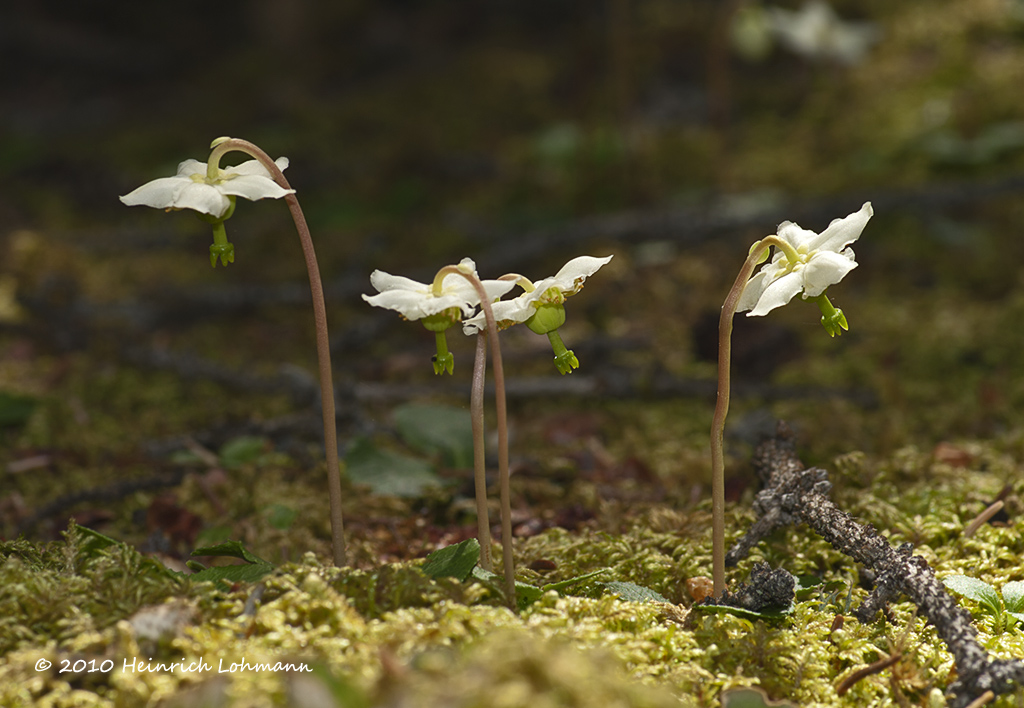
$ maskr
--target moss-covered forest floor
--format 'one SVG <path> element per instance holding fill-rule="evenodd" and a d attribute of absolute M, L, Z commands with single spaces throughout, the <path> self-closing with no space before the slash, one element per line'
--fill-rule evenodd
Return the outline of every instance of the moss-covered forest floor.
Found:
<path fill-rule="evenodd" d="M 828 293 L 849 319 L 851 332 L 830 340 L 813 305 L 797 301 L 760 319 L 736 317 L 733 402 L 727 428 L 728 543 L 753 521 L 752 447 L 783 418 L 797 431 L 803 462 L 829 469 L 835 503 L 897 544 L 910 541 L 941 576 L 964 573 L 999 587 L 1024 578 L 1024 326 L 1024 104 L 1024 9 L 1009 0 L 835 2 L 840 16 L 875 23 L 883 34 L 853 66 L 800 58 L 777 46 L 757 61 L 738 56 L 716 30 L 726 3 L 613 0 L 605 4 L 528 2 L 467 11 L 458 3 L 218 4 L 207 16 L 154 18 L 134 6 L 103 25 L 72 3 L 47 2 L 12 13 L 9 54 L 36 59 L 3 87 L 0 177 L 0 704 L 7 706 L 719 706 L 722 690 L 751 685 L 795 706 L 941 706 L 954 661 L 910 603 L 893 604 L 890 620 L 862 626 L 850 614 L 871 587 L 858 568 L 803 527 L 776 534 L 730 575 L 740 583 L 759 560 L 823 582 L 780 620 L 693 614 L 687 580 L 710 574 L 709 428 L 714 400 L 717 311 L 750 245 L 788 218 L 816 232 L 870 200 L 876 212 L 856 247 L 859 268 Z M 542 597 L 515 615 L 484 584 L 426 577 L 419 568 L 428 552 L 475 536 L 472 477 L 464 438 L 473 342 L 453 333 L 454 377 L 432 376 L 433 335 L 361 300 L 374 268 L 427 281 L 438 268 L 470 255 L 485 278 L 513 270 L 542 279 L 579 254 L 616 257 L 568 302 L 563 338 L 582 364 L 570 377 L 557 375 L 546 339 L 519 327 L 502 334 L 510 407 L 515 558 L 520 580 L 542 586 L 605 568 L 604 576 Z M 286 208 L 276 202 L 243 203 L 227 225 L 237 256 L 231 267 L 208 268 L 209 228 L 189 215 L 121 207 L 116 197 L 205 153 L 209 140 L 230 133 L 291 159 L 288 174 L 308 214 L 327 287 L 351 568 L 333 569 L 307 284 Z M 200 584 L 177 576 L 192 549 L 231 539 L 278 568 L 258 583 Z M 1024 658 L 1024 630 L 999 628 L 977 603 L 962 601 L 977 616 L 981 642 L 994 656 Z M 898 651 L 899 662 L 838 695 L 836 685 L 855 670 Z M 610 580 L 648 587 L 670 603 L 624 601 L 609 591 Z M 969 538 L 963 528 L 998 496 L 1005 510 Z M 306 665 L 312 672 L 230 670 L 241 662 Z M 142 670 L 140 663 L 207 662 L 210 670 Z M 124 543 L 102 548 L 70 520 Z M 1024 706 L 1021 690 L 991 705 Z M 499 531 L 495 485 L 490 518 Z"/>

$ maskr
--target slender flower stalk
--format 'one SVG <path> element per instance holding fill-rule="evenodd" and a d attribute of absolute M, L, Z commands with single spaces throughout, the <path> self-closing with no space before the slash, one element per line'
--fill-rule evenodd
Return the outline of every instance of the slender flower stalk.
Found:
<path fill-rule="evenodd" d="M 487 335 L 491 350 L 495 388 L 495 399 L 498 439 L 499 490 L 501 510 L 502 548 L 506 601 L 513 611 L 517 611 L 517 604 L 515 586 L 511 515 L 509 459 L 508 449 L 507 412 L 503 366 L 496 322 L 489 295 L 483 284 L 471 268 L 451 265 L 440 269 L 434 279 L 434 288 L 439 292 L 441 283 L 446 275 L 459 274 L 471 284 L 477 293 L 486 322 Z M 482 444 L 479 451 L 475 450 L 475 459 L 482 453 Z M 474 389 L 476 386 L 476 377 L 474 373 Z M 482 379 L 480 385 L 482 401 Z"/>
<path fill-rule="evenodd" d="M 712 562 L 713 592 L 716 599 L 720 598 L 725 589 L 724 472 L 724 427 L 729 407 L 731 379 L 731 336 L 734 316 L 740 299 L 754 269 L 761 261 L 768 248 L 773 245 L 785 247 L 783 242 L 775 236 L 769 236 L 753 246 L 723 304 L 720 316 L 719 332 L 718 385 L 716 405 L 713 417 L 710 441 L 712 465 Z"/>
<path fill-rule="evenodd" d="M 786 304 L 797 294 L 818 304 L 822 313 L 821 324 L 833 338 L 849 328 L 845 315 L 828 300 L 824 290 L 838 282 L 857 266 L 850 244 L 857 239 L 873 214 L 871 203 L 865 203 L 859 210 L 842 219 L 836 219 L 820 235 L 788 222 L 780 223 L 777 235 L 768 236 L 753 245 L 723 304 L 719 327 L 718 391 L 710 436 L 712 467 L 712 570 L 714 598 L 720 599 L 725 589 L 724 495 L 724 428 L 729 406 L 731 378 L 731 338 L 733 318 L 737 311 L 750 310 L 747 316 L 759 316 Z M 777 249 L 774 258 L 752 278 L 753 270 L 768 257 L 768 249 L 773 246 Z"/>
<path fill-rule="evenodd" d="M 486 370 L 486 359 L 487 343 L 485 334 L 481 331 L 477 336 L 477 340 L 471 392 L 471 414 L 474 457 L 474 478 L 478 528 L 478 539 L 481 550 L 480 566 L 485 570 L 493 572 L 493 564 L 486 482 L 486 463 L 484 429 L 484 410 L 483 405 Z"/>
<path fill-rule="evenodd" d="M 206 164 L 188 160 L 180 164 L 177 176 L 155 180 L 122 197 L 121 201 L 129 206 L 140 205 L 169 209 L 193 209 L 213 226 L 214 242 L 210 249 L 211 265 L 215 267 L 218 259 L 225 266 L 234 261 L 234 246 L 228 242 L 224 223 L 233 213 L 237 195 L 252 200 L 267 198 L 285 198 L 300 239 L 310 283 L 314 315 L 330 508 L 333 554 L 333 562 L 340 567 L 347 564 L 341 501 L 340 472 L 337 445 L 334 395 L 325 304 L 319 270 L 309 229 L 294 191 L 282 172 L 288 165 L 287 158 L 272 159 L 261 148 L 246 140 L 221 137 L 212 143 L 212 151 Z M 232 151 L 242 152 L 255 159 L 234 167 L 220 168 L 221 157 Z"/>
<path fill-rule="evenodd" d="M 337 437 L 335 403 L 329 338 L 323 287 L 310 230 L 295 194 L 291 192 L 284 197 L 299 235 L 310 285 L 314 315 L 324 437 L 330 505 L 333 557 L 335 565 L 342 566 L 348 564 L 344 531 Z M 251 142 L 239 139 L 228 139 L 215 146 L 209 160 L 210 167 L 215 166 L 223 155 L 231 151 L 240 151 L 253 157 L 269 171 L 274 181 L 284 189 L 291 190 L 291 186 L 278 166 L 263 150 Z"/>

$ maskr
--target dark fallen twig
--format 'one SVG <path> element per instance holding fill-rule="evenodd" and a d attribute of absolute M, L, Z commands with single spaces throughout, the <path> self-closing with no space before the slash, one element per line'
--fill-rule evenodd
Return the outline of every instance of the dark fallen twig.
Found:
<path fill-rule="evenodd" d="M 767 563 L 757 563 L 751 570 L 749 582 L 739 584 L 734 592 L 726 589 L 717 601 L 710 595 L 701 603 L 708 606 L 721 605 L 740 608 L 755 612 L 761 612 L 775 610 L 784 610 L 792 604 L 795 594 L 796 579 L 787 571 L 783 569 L 772 570 Z"/>
<path fill-rule="evenodd" d="M 748 554 L 750 549 L 775 529 L 791 523 L 804 522 L 838 550 L 875 573 L 875 588 L 854 615 L 861 622 L 868 623 L 891 602 L 904 595 L 917 605 L 922 615 L 933 625 L 955 659 L 958 677 L 947 689 L 950 708 L 965 708 L 988 691 L 998 695 L 1010 692 L 1024 682 L 1024 661 L 992 659 L 979 643 L 970 613 L 957 605 L 923 557 L 913 554 L 912 544 L 906 542 L 896 549 L 871 526 L 860 524 L 827 498 L 831 486 L 825 470 L 817 468 L 805 469 L 796 453 L 792 433 L 781 422 L 776 437 L 762 444 L 755 453 L 753 465 L 766 487 L 757 495 L 754 505 L 759 517 L 747 533 L 727 554 L 726 563 L 733 566 Z"/>

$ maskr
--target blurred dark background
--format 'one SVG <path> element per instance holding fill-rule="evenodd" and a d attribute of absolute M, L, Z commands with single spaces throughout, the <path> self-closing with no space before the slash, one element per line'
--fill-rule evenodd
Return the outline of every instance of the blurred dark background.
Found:
<path fill-rule="evenodd" d="M 817 231 L 871 199 L 877 212 L 856 249 L 862 266 L 833 291 L 852 323 L 849 335 L 829 341 L 813 308 L 796 304 L 759 321 L 736 318 L 737 431 L 757 431 L 775 416 L 795 417 L 821 458 L 854 447 L 880 451 L 962 435 L 1019 437 L 1022 221 L 1024 8 L 1011 0 L 837 0 L 832 5 L 695 0 L 498 0 L 491 2 L 384 0 L 143 3 L 24 1 L 6 3 L 0 29 L 0 390 L 35 399 L 36 413 L 6 431 L 0 453 L 8 463 L 38 458 L 71 489 L 72 469 L 130 476 L 179 447 L 186 433 L 213 449 L 240 430 L 274 436 L 269 421 L 306 410 L 306 440 L 316 440 L 315 365 L 305 272 L 286 209 L 278 203 L 242 203 L 227 225 L 237 259 L 228 269 L 208 268 L 209 227 L 187 214 L 123 207 L 116 198 L 190 157 L 205 161 L 211 139 L 229 134 L 291 159 L 289 174 L 313 230 L 327 291 L 343 437 L 378 432 L 394 402 L 415 398 L 461 399 L 466 393 L 473 347 L 452 334 L 457 376 L 438 380 L 430 374 L 431 334 L 361 301 L 374 268 L 427 280 L 439 267 L 471 255 L 486 278 L 511 270 L 545 278 L 576 254 L 616 256 L 571 302 L 564 338 L 583 364 L 571 378 L 556 375 L 545 339 L 513 329 L 506 334 L 513 403 L 525 439 L 557 426 L 535 411 L 611 406 L 596 425 L 612 448 L 643 451 L 656 475 L 700 480 L 714 386 L 715 316 L 749 245 L 787 218 Z M 24 475 L 8 477 L 31 513 L 55 486 L 31 487 Z"/>

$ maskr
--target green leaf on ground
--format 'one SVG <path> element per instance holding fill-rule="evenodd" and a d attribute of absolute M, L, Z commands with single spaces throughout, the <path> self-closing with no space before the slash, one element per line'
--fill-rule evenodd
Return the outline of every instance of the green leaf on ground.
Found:
<path fill-rule="evenodd" d="M 626 601 L 639 602 L 652 602 L 669 603 L 667 599 L 652 589 L 631 582 L 613 581 L 597 583 L 606 593 L 618 595 L 619 599 Z"/>
<path fill-rule="evenodd" d="M 368 485 L 374 493 L 402 497 L 415 497 L 421 495 L 428 487 L 440 486 L 440 480 L 427 462 L 388 450 L 379 449 L 366 439 L 359 439 L 354 441 L 346 457 L 346 473 L 350 480 L 358 484 Z"/>
<path fill-rule="evenodd" d="M 394 418 L 399 433 L 403 440 L 416 450 L 427 453 L 441 453 L 446 465 L 457 468 L 470 468 L 473 463 L 473 443 L 470 411 L 463 408 L 438 405 L 406 404 L 394 410 Z"/>
<path fill-rule="evenodd" d="M 79 543 L 79 552 L 83 555 L 90 558 L 94 558 L 102 551 L 115 545 L 122 543 L 120 541 L 87 527 L 75 525 L 74 528 L 78 535 Z"/>
<path fill-rule="evenodd" d="M 272 564 L 236 564 L 206 568 L 187 577 L 194 582 L 222 582 L 227 584 L 240 583 L 253 583 L 257 582 L 276 569 Z"/>
<path fill-rule="evenodd" d="M 217 545 L 198 548 L 192 551 L 190 555 L 193 557 L 201 556 L 234 557 L 251 564 L 270 564 L 253 554 L 244 547 L 242 543 L 238 541 L 231 540 Z"/>
<path fill-rule="evenodd" d="M 422 568 L 423 572 L 433 578 L 452 577 L 464 582 L 469 578 L 480 557 L 480 546 L 478 540 L 474 538 L 439 549 L 428 556 Z"/>
<path fill-rule="evenodd" d="M 517 606 L 523 609 L 550 591 L 555 591 L 562 595 L 567 594 L 562 591 L 610 571 L 606 567 L 598 570 L 565 580 L 540 586 L 536 586 L 518 581 L 515 582 Z M 499 595 L 504 592 L 504 577 L 477 566 L 472 569 L 472 577 L 481 582 Z"/>
<path fill-rule="evenodd" d="M 1013 581 L 1005 584 L 1002 588 L 1002 594 L 1004 603 L 1007 611 L 1016 616 L 1024 612 L 1024 582 L 1018 581 Z"/>
<path fill-rule="evenodd" d="M 998 593 L 991 585 L 976 578 L 962 575 L 952 575 L 943 579 L 944 585 L 949 589 L 963 596 L 978 602 L 993 616 L 999 616 L 1002 611 L 1002 602 Z"/>
<path fill-rule="evenodd" d="M 274 565 L 260 558 L 246 549 L 241 542 L 232 540 L 213 546 L 204 547 L 195 549 L 190 555 L 194 557 L 199 556 L 231 557 L 243 560 L 243 564 L 230 565 L 205 568 L 187 577 L 191 580 L 197 582 L 219 582 L 228 583 L 245 582 L 249 583 L 256 582 L 275 570 Z"/>

